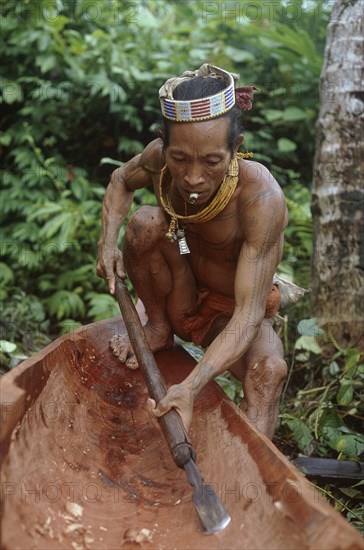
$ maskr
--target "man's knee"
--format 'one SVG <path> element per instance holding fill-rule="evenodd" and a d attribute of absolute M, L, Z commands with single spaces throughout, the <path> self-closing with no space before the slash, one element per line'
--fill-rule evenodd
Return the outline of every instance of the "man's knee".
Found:
<path fill-rule="evenodd" d="M 137 251 L 141 252 L 151 248 L 156 242 L 163 238 L 168 229 L 168 224 L 162 209 L 160 207 L 152 206 L 141 206 L 132 216 L 129 221 L 125 232 L 124 241 L 130 246 L 136 247 Z"/>
<path fill-rule="evenodd" d="M 246 372 L 244 382 L 246 389 L 262 395 L 266 395 L 276 391 L 276 388 L 280 386 L 286 377 L 287 373 L 287 365 L 283 358 L 276 354 L 271 354 L 255 360 L 252 357 L 246 367 Z"/>
<path fill-rule="evenodd" d="M 263 374 L 266 379 L 276 384 L 281 382 L 286 379 L 287 373 L 287 365 L 284 359 L 276 354 L 264 357 L 259 364 L 260 375 Z"/>

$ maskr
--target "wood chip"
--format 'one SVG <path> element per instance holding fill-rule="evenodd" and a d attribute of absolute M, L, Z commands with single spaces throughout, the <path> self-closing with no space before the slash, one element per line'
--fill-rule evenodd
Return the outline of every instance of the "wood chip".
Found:
<path fill-rule="evenodd" d="M 66 510 L 76 518 L 81 518 L 83 513 L 83 507 L 80 505 L 76 503 L 67 502 L 66 505 Z"/>
<path fill-rule="evenodd" d="M 84 542 L 87 548 L 90 547 L 88 546 L 94 542 L 94 537 L 90 534 L 92 533 L 86 532 L 86 534 L 84 536 Z"/>
<path fill-rule="evenodd" d="M 64 531 L 65 534 L 69 534 L 74 532 L 77 531 L 83 532 L 86 530 L 84 526 L 82 524 L 78 523 L 74 523 L 67 526 Z"/>
<path fill-rule="evenodd" d="M 150 529 L 142 528 L 139 532 L 135 529 L 128 529 L 124 534 L 124 542 L 134 542 L 138 544 L 142 544 L 144 542 L 152 542 L 151 533 Z"/>

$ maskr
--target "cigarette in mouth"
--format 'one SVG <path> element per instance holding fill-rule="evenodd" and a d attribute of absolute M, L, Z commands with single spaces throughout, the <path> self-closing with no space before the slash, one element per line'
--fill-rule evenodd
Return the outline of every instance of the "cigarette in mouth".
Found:
<path fill-rule="evenodd" d="M 190 193 L 189 197 L 189 201 L 192 205 L 193 204 L 197 201 L 199 194 L 200 193 L 193 192 L 195 193 Z"/>

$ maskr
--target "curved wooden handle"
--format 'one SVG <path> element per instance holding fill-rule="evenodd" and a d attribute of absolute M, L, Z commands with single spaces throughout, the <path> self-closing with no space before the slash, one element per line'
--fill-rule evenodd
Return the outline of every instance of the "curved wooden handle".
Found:
<path fill-rule="evenodd" d="M 167 394 L 167 388 L 161 374 L 147 341 L 143 327 L 125 282 L 116 275 L 115 295 L 122 313 L 129 337 L 131 343 L 145 381 L 147 386 L 149 395 L 158 403 Z M 191 458 L 195 460 L 195 453 L 189 440 L 180 417 L 176 410 L 172 409 L 158 419 L 173 458 L 178 467 L 183 467 Z"/>

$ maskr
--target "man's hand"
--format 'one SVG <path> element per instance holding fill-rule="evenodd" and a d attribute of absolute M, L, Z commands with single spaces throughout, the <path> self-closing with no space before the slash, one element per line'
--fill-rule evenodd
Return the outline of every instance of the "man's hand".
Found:
<path fill-rule="evenodd" d="M 149 411 L 156 417 L 160 417 L 173 408 L 175 408 L 179 414 L 185 427 L 186 433 L 189 430 L 192 420 L 193 405 L 194 401 L 192 394 L 188 386 L 182 382 L 181 384 L 174 385 L 170 387 L 165 397 L 157 405 L 153 399 L 148 399 L 147 406 Z"/>
<path fill-rule="evenodd" d="M 96 271 L 97 275 L 105 279 L 108 285 L 109 290 L 112 295 L 115 293 L 115 273 L 122 279 L 126 279 L 126 274 L 124 269 L 123 256 L 117 245 L 110 245 L 99 242 L 99 250 Z"/>

